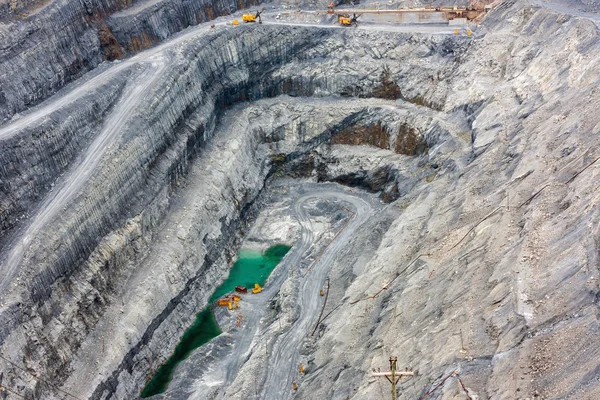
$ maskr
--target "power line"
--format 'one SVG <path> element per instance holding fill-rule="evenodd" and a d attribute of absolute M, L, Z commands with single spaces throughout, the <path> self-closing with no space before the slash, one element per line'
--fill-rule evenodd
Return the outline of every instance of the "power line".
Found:
<path fill-rule="evenodd" d="M 373 371 L 372 376 L 377 377 L 385 377 L 391 384 L 391 388 L 392 400 L 397 400 L 397 385 L 400 380 L 403 376 L 414 376 L 414 372 L 407 369 L 404 371 L 397 371 L 397 357 L 390 357 L 389 361 L 390 363 L 390 371 L 386 372 L 377 372 Z"/>
<path fill-rule="evenodd" d="M 469 400 L 473 400 L 468 390 L 462 381 L 457 371 L 455 371 L 445 377 L 431 390 L 422 396 L 419 400 L 423 400 L 440 388 L 447 380 L 453 377 L 456 377 L 460 385 L 460 386 L 466 395 Z"/>
<path fill-rule="evenodd" d="M 10 360 L 6 358 L 1 354 L 0 353 L 0 358 L 2 359 L 14 367 L 34 377 L 35 379 L 45 383 L 52 387 L 58 391 L 77 400 L 83 400 L 73 395 L 61 389 L 57 386 L 44 379 L 40 376 L 38 376 L 35 374 L 16 364 Z"/>

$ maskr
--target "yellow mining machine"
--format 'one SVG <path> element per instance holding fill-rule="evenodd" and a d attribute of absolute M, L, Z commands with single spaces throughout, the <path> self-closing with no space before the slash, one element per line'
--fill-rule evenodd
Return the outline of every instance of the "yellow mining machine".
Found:
<path fill-rule="evenodd" d="M 224 306 L 228 307 L 229 310 L 231 310 L 239 308 L 239 302 L 241 299 L 241 297 L 237 295 L 230 295 L 225 297 L 218 300 L 218 306 Z"/>
<path fill-rule="evenodd" d="M 261 15 L 266 9 L 266 8 L 261 9 L 263 10 L 257 11 L 256 10 L 256 14 L 243 14 L 242 16 L 242 20 L 244 23 L 255 22 L 258 20 L 259 24 L 262 24 Z"/>
<path fill-rule="evenodd" d="M 340 25 L 345 26 L 349 26 L 347 27 L 354 25 L 356 28 L 358 25 L 357 21 L 358 17 L 355 13 L 352 17 L 348 14 L 344 15 L 339 15 L 338 20 L 340 24 Z"/>
<path fill-rule="evenodd" d="M 262 292 L 263 289 L 262 288 L 258 283 L 255 283 L 253 290 L 252 288 L 252 292 L 253 294 L 257 294 L 261 292 Z"/>

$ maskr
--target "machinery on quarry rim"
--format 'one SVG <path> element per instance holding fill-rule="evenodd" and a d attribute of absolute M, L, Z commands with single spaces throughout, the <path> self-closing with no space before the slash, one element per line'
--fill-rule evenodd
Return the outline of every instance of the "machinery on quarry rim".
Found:
<path fill-rule="evenodd" d="M 355 27 L 359 26 L 357 21 L 358 17 L 357 14 L 353 14 L 351 18 L 349 14 L 345 14 L 347 15 L 339 15 L 338 18 L 340 25 L 345 26 L 350 26 L 354 25 Z"/>
<path fill-rule="evenodd" d="M 329 2 L 327 10 L 314 10 L 309 12 L 319 15 L 325 13 L 338 15 L 338 22 L 343 26 L 357 26 L 357 18 L 362 15 L 366 14 L 383 15 L 397 15 L 401 20 L 403 15 L 414 14 L 419 18 L 429 19 L 429 15 L 436 14 L 440 14 L 443 19 L 447 21 L 453 20 L 458 18 L 470 21 L 474 20 L 487 11 L 487 8 L 483 7 L 479 4 L 471 0 L 467 7 L 449 6 L 425 6 L 421 7 L 377 8 L 373 9 L 361 8 L 348 8 L 336 9 L 333 1 Z M 353 18 L 349 16 L 353 14 Z"/>
<path fill-rule="evenodd" d="M 242 15 L 242 21 L 245 23 L 256 22 L 258 18 L 258 23 L 262 25 L 261 14 L 267 9 L 263 7 L 263 9 L 262 10 L 258 10 L 257 9 L 256 14 L 250 14 L 250 13 Z"/>

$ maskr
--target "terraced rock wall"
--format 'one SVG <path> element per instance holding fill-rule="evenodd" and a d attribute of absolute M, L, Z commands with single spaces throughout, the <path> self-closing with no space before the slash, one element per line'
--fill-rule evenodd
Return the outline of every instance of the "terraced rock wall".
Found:
<path fill-rule="evenodd" d="M 8 181 L 7 204 L 13 204 L 6 217 L 15 231 L 42 220 L 39 214 L 26 221 L 17 221 L 18 210 L 40 203 L 35 197 L 11 203 L 12 193 L 29 193 L 27 174 L 46 184 L 43 222 L 31 235 L 31 241 L 24 249 L 17 279 L 11 287 L 12 296 L 0 311 L 3 323 L 0 338 L 4 352 L 68 388 L 85 381 L 94 398 L 127 398 L 139 390 L 152 367 L 164 359 L 194 315 L 193 309 L 204 305 L 208 296 L 205 290 L 222 280 L 246 217 L 271 170 L 270 151 L 261 150 L 266 133 L 258 130 L 242 154 L 231 153 L 235 165 L 224 171 L 214 171 L 217 192 L 207 192 L 198 206 L 213 211 L 208 218 L 202 211 L 191 222 L 172 263 L 150 251 L 165 237 L 162 227 L 175 200 L 173 196 L 186 178 L 191 163 L 205 152 L 223 110 L 237 102 L 290 93 L 291 95 L 341 95 L 346 87 L 357 86 L 370 93 L 380 84 L 380 72 L 373 77 L 362 74 L 362 65 L 345 58 L 341 64 L 333 58 L 318 65 L 310 60 L 335 54 L 351 40 L 349 33 L 314 29 L 263 27 L 259 36 L 252 26 L 230 31 L 214 32 L 140 61 L 132 73 L 113 76 L 107 84 L 77 101 L 79 113 L 96 110 L 95 118 L 67 119 L 66 125 L 56 125 L 54 114 L 40 126 L 31 125 L 27 134 L 20 132 L 18 147 L 11 138 L 4 142 L 15 149 L 2 156 L 15 158 L 18 151 L 25 155 Z M 97 352 L 121 306 L 127 316 L 138 315 L 120 347 L 105 351 L 95 374 L 85 377 L 83 364 L 89 365 L 89 355 Z M 148 279 L 139 275 L 147 263 L 159 269 L 147 276 L 169 277 L 155 292 L 143 293 L 127 302 L 129 280 Z M 55 391 L 13 368 L 5 375 L 12 386 L 24 386 L 27 394 L 40 399 Z M 381 35 L 369 34 L 352 48 L 352 52 L 370 42 L 376 47 L 385 46 L 399 58 L 411 58 L 410 46 L 390 46 L 391 40 L 382 40 Z M 35 152 L 44 137 L 60 137 L 55 152 Z M 435 50 L 429 55 L 441 68 L 452 68 L 452 58 Z M 328 79 L 309 79 L 310 68 L 329 68 Z M 419 41 L 434 50 L 449 45 L 441 38 Z M 69 131 L 69 121 L 86 121 L 90 128 Z M 139 299 L 151 295 L 152 308 L 139 308 Z M 308 143 L 307 150 L 319 143 L 303 133 L 297 136 Z M 367 58 L 363 62 L 383 68 L 385 60 Z M 107 137 L 111 139 L 98 148 L 98 157 L 89 151 Z M 400 35 L 395 39 L 409 44 L 410 35 Z M 130 119 L 119 126 L 122 109 Z M 72 114 L 68 106 L 56 115 Z M 137 84 L 149 91 L 136 93 Z M 39 171 L 31 168 L 34 159 Z M 203 170 L 211 173 L 210 163 Z"/>
<path fill-rule="evenodd" d="M 17 113 L 39 103 L 69 83 L 96 67 L 104 61 L 118 59 L 147 48 L 188 27 L 257 3 L 253 0 L 183 1 L 163 1 L 151 3 L 128 1 L 85 1 L 57 0 L 48 4 L 40 11 L 20 21 L 0 20 L 0 70 L 4 71 L 0 79 L 0 124 Z"/>

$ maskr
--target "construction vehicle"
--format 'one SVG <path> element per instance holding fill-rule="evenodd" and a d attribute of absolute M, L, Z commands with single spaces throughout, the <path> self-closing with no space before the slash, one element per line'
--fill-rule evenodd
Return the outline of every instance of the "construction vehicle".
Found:
<path fill-rule="evenodd" d="M 256 14 L 244 14 L 242 15 L 242 19 L 244 23 L 256 22 L 258 18 L 259 25 L 260 24 L 262 24 L 261 15 L 265 8 L 261 9 L 263 10 L 257 11 L 256 10 Z"/>
<path fill-rule="evenodd" d="M 236 295 L 232 295 L 231 298 L 232 299 L 234 308 L 237 309 L 239 308 L 239 302 L 241 299 L 241 297 Z"/>
<path fill-rule="evenodd" d="M 328 5 L 328 12 L 326 13 L 330 14 L 333 14 L 334 12 L 334 3 L 332 2 L 331 1 Z"/>
<path fill-rule="evenodd" d="M 236 292 L 240 293 L 244 293 L 244 294 L 248 292 L 247 288 L 243 286 L 236 286 L 235 289 Z"/>
<path fill-rule="evenodd" d="M 357 21 L 358 17 L 355 13 L 352 17 L 348 14 L 344 15 L 340 15 L 338 20 L 341 26 L 350 26 L 354 25 L 356 28 L 358 25 Z"/>
<path fill-rule="evenodd" d="M 232 22 L 232 25 L 236 26 L 239 25 L 239 21 L 236 19 L 235 18 Z"/>
<path fill-rule="evenodd" d="M 233 304 L 230 298 L 226 297 L 228 298 L 219 299 L 218 301 L 218 305 L 221 306 L 227 306 L 229 310 L 233 310 Z"/>
<path fill-rule="evenodd" d="M 218 306 L 227 306 L 229 310 L 231 310 L 239 308 L 239 302 L 241 299 L 241 297 L 236 295 L 231 295 L 233 296 L 229 296 L 219 299 L 218 302 Z"/>
<path fill-rule="evenodd" d="M 257 294 L 261 292 L 262 292 L 263 289 L 261 287 L 258 283 L 255 283 L 253 290 L 252 288 L 252 292 L 253 294 Z"/>

